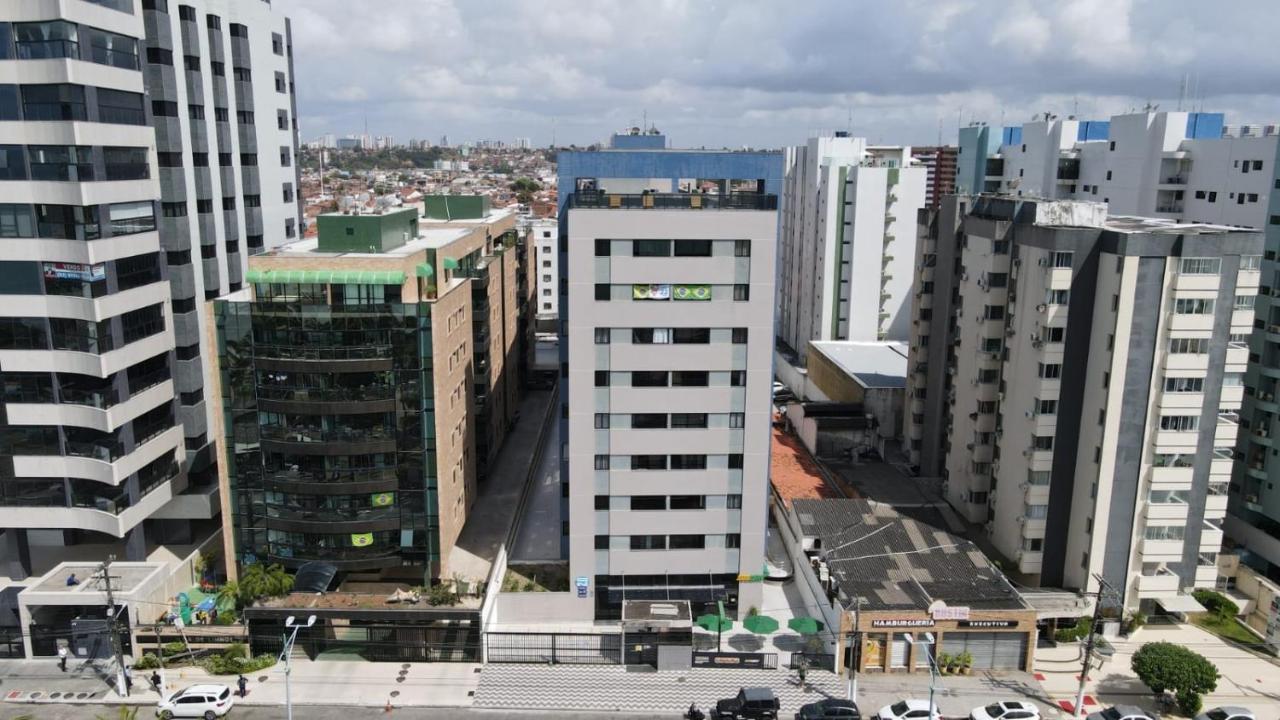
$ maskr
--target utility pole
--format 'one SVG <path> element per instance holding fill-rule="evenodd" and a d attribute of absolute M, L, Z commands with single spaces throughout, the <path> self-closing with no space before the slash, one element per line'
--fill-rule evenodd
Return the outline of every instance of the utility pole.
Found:
<path fill-rule="evenodd" d="M 99 572 L 107 600 L 107 614 L 108 630 L 114 658 L 117 666 L 116 679 L 116 685 L 117 693 L 123 697 L 127 696 L 127 688 L 124 672 L 125 667 L 118 635 L 116 620 L 117 615 L 113 592 L 111 584 L 110 565 L 114 558 L 114 554 L 99 566 Z"/>
<path fill-rule="evenodd" d="M 847 668 L 848 676 L 848 683 L 847 692 L 849 700 L 856 703 L 857 697 L 857 667 L 860 661 L 861 650 L 859 626 L 860 610 L 863 600 L 859 595 L 855 600 L 853 627 L 849 635 L 851 661 Z"/>
<path fill-rule="evenodd" d="M 1099 630 L 1102 617 L 1102 605 L 1104 596 L 1112 596 L 1116 594 L 1114 590 L 1099 573 L 1093 576 L 1098 583 L 1098 588 L 1095 594 L 1095 605 L 1090 628 L 1083 653 L 1082 670 L 1074 708 L 1074 717 L 1080 718 L 1084 717 L 1083 707 L 1086 684 L 1091 668 L 1092 657 L 1095 647 L 1095 638 Z"/>
<path fill-rule="evenodd" d="M 161 699 L 165 699 L 165 694 L 164 689 L 166 685 L 165 680 L 165 669 L 163 663 L 163 647 L 160 633 L 161 623 L 157 622 L 154 626 L 154 630 L 156 637 L 156 655 L 159 666 L 158 674 L 160 678 L 159 686 L 157 689 L 160 695 Z"/>

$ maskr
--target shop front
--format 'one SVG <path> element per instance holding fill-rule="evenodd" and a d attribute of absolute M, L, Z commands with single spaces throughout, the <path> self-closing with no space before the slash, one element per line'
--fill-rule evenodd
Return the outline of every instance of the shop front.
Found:
<path fill-rule="evenodd" d="M 1036 621 L 1034 610 L 973 610 L 961 607 L 945 607 L 939 612 L 879 611 L 845 612 L 843 667 L 856 662 L 859 672 L 928 672 L 931 657 L 968 655 L 970 670 L 1030 671 L 1034 660 Z M 850 647 L 861 647 L 857 654 L 849 652 Z"/>

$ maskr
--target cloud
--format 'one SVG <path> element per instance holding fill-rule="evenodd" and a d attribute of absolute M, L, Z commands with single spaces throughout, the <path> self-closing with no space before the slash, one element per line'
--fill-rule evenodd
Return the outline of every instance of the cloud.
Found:
<path fill-rule="evenodd" d="M 379 0 L 376 12 L 352 12 L 349 0 L 276 0 L 276 7 L 292 17 L 302 136 L 360 131 L 367 115 L 370 132 L 397 137 L 468 139 L 530 137 L 537 143 L 591 143 L 646 116 L 682 146 L 777 146 L 802 142 L 809 134 L 847 127 L 879 142 L 924 143 L 954 137 L 957 125 L 972 118 L 1012 124 L 1043 110 L 1101 118 L 1152 101 L 1173 108 L 1184 76 L 1193 75 L 1205 108 L 1227 112 L 1232 122 L 1266 122 L 1276 115 L 1280 59 L 1269 36 L 1277 11 L 1265 0 L 1237 0 L 1226 13 L 1220 6 L 1187 0 L 866 0 L 812 0 L 782 4 L 772 0 L 649 0 Z"/>

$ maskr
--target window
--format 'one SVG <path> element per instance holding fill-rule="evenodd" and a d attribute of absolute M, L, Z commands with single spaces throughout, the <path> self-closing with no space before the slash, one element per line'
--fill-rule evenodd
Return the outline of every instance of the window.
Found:
<path fill-rule="evenodd" d="M 610 415 L 607 413 L 594 413 L 594 425 L 595 429 L 608 429 L 610 426 Z"/>
<path fill-rule="evenodd" d="M 1007 273 L 987 273 L 987 283 L 990 288 L 1006 288 L 1008 283 L 1008 277 Z"/>
<path fill-rule="evenodd" d="M 1175 301 L 1174 313 L 1179 314 L 1213 314 L 1215 300 L 1200 298 L 1177 298 Z"/>
<path fill-rule="evenodd" d="M 261 207 L 261 198 L 259 194 L 243 195 L 244 207 L 249 208 L 256 208 Z"/>
<path fill-rule="evenodd" d="M 282 35 L 278 33 L 271 33 L 272 41 L 272 49 L 273 53 L 279 56 L 284 56 L 284 44 Z"/>
<path fill-rule="evenodd" d="M 605 454 L 598 454 L 594 456 L 594 470 L 608 470 L 610 465 L 609 455 Z"/>
<path fill-rule="evenodd" d="M 1208 194 L 1208 202 L 1212 203 L 1216 202 L 1217 195 L 1217 191 L 1209 191 Z"/>
<path fill-rule="evenodd" d="M 255 123 L 254 114 L 252 111 L 237 110 L 236 114 L 238 123 L 244 125 L 251 125 Z"/>
<path fill-rule="evenodd" d="M 674 244 L 674 256 L 679 257 L 710 257 L 712 253 L 712 244 L 710 240 L 677 240 Z"/>
<path fill-rule="evenodd" d="M 992 414 L 996 412 L 996 401 L 978 401 L 977 412 L 980 414 Z"/>
<path fill-rule="evenodd" d="M 594 253 L 596 257 L 606 257 L 610 256 L 611 248 L 611 241 L 607 239 L 596 239 L 594 242 Z"/>
<path fill-rule="evenodd" d="M 707 371 L 671 371 L 671 386 L 696 387 L 707 387 L 709 374 Z"/>
<path fill-rule="evenodd" d="M 673 495 L 670 499 L 670 509 L 675 510 L 701 510 L 706 508 L 706 497 L 703 495 Z"/>
<path fill-rule="evenodd" d="M 166 49 L 155 47 L 147 47 L 146 54 L 147 63 L 152 64 L 167 65 L 172 66 L 173 62 L 172 51 Z"/>
<path fill-rule="evenodd" d="M 243 166 L 257 166 L 258 162 L 257 153 L 240 153 L 240 164 Z"/>
<path fill-rule="evenodd" d="M 1057 399 L 1039 399 L 1036 403 L 1036 414 L 1041 415 L 1056 415 Z"/>
<path fill-rule="evenodd" d="M 642 257 L 666 257 L 671 255 L 671 241 L 667 240 L 635 240 L 633 243 L 633 256 Z"/>
<path fill-rule="evenodd" d="M 597 283 L 594 287 L 594 299 L 597 301 L 606 301 L 610 300 L 611 291 L 609 284 Z"/>
<path fill-rule="evenodd" d="M 1149 491 L 1148 502 L 1154 504 L 1186 504 L 1186 496 L 1185 491 L 1171 490 L 1161 490 L 1153 489 Z"/>
<path fill-rule="evenodd" d="M 742 494 L 730 494 L 726 496 L 726 509 L 741 509 L 742 505 Z"/>
<path fill-rule="evenodd" d="M 89 47 L 89 58 L 91 62 L 129 70 L 139 70 L 139 62 L 137 48 L 137 39 L 130 37 L 116 34 L 94 28 L 83 28 L 88 39 Z"/>
<path fill-rule="evenodd" d="M 1061 364 L 1053 363 L 1039 363 L 1039 377 L 1043 379 L 1059 379 L 1061 376 Z"/>
<path fill-rule="evenodd" d="M 283 202 L 289 203 L 294 201 L 294 191 L 291 184 L 285 184 L 282 188 L 282 196 Z"/>
<path fill-rule="evenodd" d="M 1160 426 L 1161 430 L 1181 432 L 1189 432 L 1198 430 L 1199 417 L 1192 415 L 1165 415 L 1160 417 Z"/>
<path fill-rule="evenodd" d="M 733 297 L 734 301 L 749 301 L 749 285 L 745 284 L 735 284 L 733 287 Z"/>
<path fill-rule="evenodd" d="M 27 180 L 27 172 L 23 145 L 0 145 L 0 180 Z"/>
<path fill-rule="evenodd" d="M 630 460 L 631 470 L 663 470 L 667 469 L 667 456 L 663 455 L 631 455 Z"/>
<path fill-rule="evenodd" d="M 737 453 L 728 455 L 728 469 L 743 469 L 743 455 L 740 453 Z"/>
<path fill-rule="evenodd" d="M 729 428 L 743 428 L 745 421 L 745 413 L 729 413 Z"/>
<path fill-rule="evenodd" d="M 666 429 L 668 417 L 665 413 L 633 413 L 631 416 L 631 427 L 637 429 Z"/>
<path fill-rule="evenodd" d="M 595 344 L 609 344 L 610 340 L 611 330 L 608 328 L 594 328 L 594 340 Z"/>
<path fill-rule="evenodd" d="M 710 330 L 706 328 L 675 328 L 670 331 L 671 335 L 671 339 L 674 344 L 706 344 L 710 342 Z"/>
<path fill-rule="evenodd" d="M 83 86 L 64 84 L 52 84 L 48 85 L 21 85 L 24 119 L 28 121 L 56 121 L 71 120 L 84 121 L 88 119 Z M 102 89 L 98 93 L 101 98 Z M 140 122 L 133 124 L 144 124 Z"/>
<path fill-rule="evenodd" d="M 1171 393 L 1199 393 L 1203 391 L 1203 386 L 1204 378 L 1200 377 L 1166 377 L 1164 384 L 1164 391 Z"/>
<path fill-rule="evenodd" d="M 196 204 L 197 214 L 209 214 L 213 212 L 213 204 L 211 199 L 197 199 Z"/>
<path fill-rule="evenodd" d="M 631 385 L 634 387 L 664 387 L 668 386 L 668 373 L 665 371 L 633 371 L 631 374 Z"/>
<path fill-rule="evenodd" d="M 672 413 L 670 421 L 673 429 L 707 428 L 708 424 L 708 415 L 705 413 Z"/>
<path fill-rule="evenodd" d="M 634 551 L 647 550 L 661 550 L 666 548 L 665 542 L 667 538 L 663 535 L 633 535 L 629 537 L 630 549 Z"/>
<path fill-rule="evenodd" d="M 608 535 L 594 535 L 594 548 L 597 550 L 608 550 L 610 546 L 610 540 Z"/>
<path fill-rule="evenodd" d="M 731 342 L 735 344 L 743 344 L 747 343 L 748 337 L 748 328 L 732 328 Z"/>
<path fill-rule="evenodd" d="M 231 37 L 248 38 L 248 33 L 247 28 L 245 25 L 237 23 L 231 23 L 229 27 L 229 33 Z"/>
<path fill-rule="evenodd" d="M 1054 441 L 1054 436 L 1033 436 L 1033 449 L 1037 451 L 1050 451 L 1053 449 Z"/>
<path fill-rule="evenodd" d="M 161 204 L 163 217 L 172 218 L 183 217 L 187 217 L 187 204 L 184 202 L 163 202 Z"/>
<path fill-rule="evenodd" d="M 1050 265 L 1055 268 L 1072 268 L 1073 252 L 1067 251 L 1056 251 L 1051 254 Z"/>
<path fill-rule="evenodd" d="M 1233 309 L 1238 310 L 1253 310 L 1256 302 L 1256 296 L 1252 295 L 1244 295 L 1246 296 L 1237 295 L 1235 298 Z"/>
<path fill-rule="evenodd" d="M 1182 274 L 1195 275 L 1219 275 L 1221 262 L 1220 258 L 1203 258 L 1187 257 L 1180 260 L 1179 272 Z"/>
<path fill-rule="evenodd" d="M 1003 305 L 985 305 L 983 317 L 987 320 L 1002 320 L 1004 317 L 1005 309 Z"/>
<path fill-rule="evenodd" d="M 725 535 L 725 547 L 728 549 L 736 549 L 740 548 L 741 537 L 739 533 L 731 533 Z"/>
<path fill-rule="evenodd" d="M 98 88 L 97 92 L 99 121 L 105 123 L 136 125 L 143 125 L 147 124 L 145 109 L 145 102 L 143 94 Z"/>
<path fill-rule="evenodd" d="M 228 197 L 222 197 L 222 206 L 224 211 L 236 210 L 236 199 L 233 195 Z"/>
<path fill-rule="evenodd" d="M 1205 338 L 1171 338 L 1169 341 L 1169 354 L 1203 354 L 1208 353 L 1209 339 Z"/>
<path fill-rule="evenodd" d="M 277 110 L 277 122 L 279 130 L 287 130 L 289 125 L 288 118 L 288 114 L 286 110 Z"/>
<path fill-rule="evenodd" d="M 734 253 L 735 257 L 749 257 L 751 254 L 751 245 L 749 240 L 734 240 Z"/>
<path fill-rule="evenodd" d="M 707 456 L 703 454 L 678 454 L 670 456 L 670 468 L 673 470 L 683 469 L 688 470 L 702 470 L 706 468 L 706 460 Z"/>
<path fill-rule="evenodd" d="M 179 168 L 183 166 L 183 158 L 181 152 L 157 152 L 157 166 L 164 168 Z"/>
<path fill-rule="evenodd" d="M 669 549 L 675 550 L 682 549 L 703 549 L 705 546 L 705 536 L 701 535 L 683 534 L 669 535 Z"/>
<path fill-rule="evenodd" d="M 1236 373 L 1224 373 L 1222 387 L 1238 387 L 1243 385 L 1244 373 L 1234 372 Z"/>
<path fill-rule="evenodd" d="M 632 342 L 636 344 L 666 344 L 671 342 L 671 330 L 667 328 L 635 328 L 632 332 Z"/>
<path fill-rule="evenodd" d="M 662 495 L 650 496 L 635 495 L 630 497 L 630 510 L 637 511 L 645 511 L 666 510 L 666 497 Z"/>
<path fill-rule="evenodd" d="M 730 386 L 735 387 L 745 387 L 745 371 L 736 370 L 730 372 Z"/>
<path fill-rule="evenodd" d="M 993 254 L 1000 255 L 1005 255 L 1009 254 L 1009 240 L 998 240 L 993 242 Z"/>
<path fill-rule="evenodd" d="M 1041 552 L 1043 549 L 1043 538 L 1024 538 L 1023 545 L 1024 550 L 1032 552 Z"/>
<path fill-rule="evenodd" d="M 276 92 L 284 94 L 287 93 L 287 85 L 285 73 L 278 71 L 274 72 L 274 83 Z"/>
<path fill-rule="evenodd" d="M 215 120 L 218 122 L 229 122 L 229 112 L 227 108 L 215 106 Z M 226 156 L 230 157 L 229 152 Z M 229 166 L 230 162 L 227 163 Z"/>
<path fill-rule="evenodd" d="M 1063 343 L 1065 335 L 1065 327 L 1046 327 L 1042 328 L 1041 337 L 1042 341 L 1046 343 Z"/>
<path fill-rule="evenodd" d="M 79 58 L 78 25 L 62 20 L 51 20 L 42 22 L 16 23 L 12 26 L 17 59 L 34 59 Z M 6 31 L 4 40 L 7 47 L 8 38 Z"/>
<path fill-rule="evenodd" d="M 281 167 L 291 167 L 291 150 L 287 147 L 281 147 L 279 153 L 280 163 Z"/>
<path fill-rule="evenodd" d="M 982 351 L 985 352 L 997 354 L 1001 352 L 1003 346 L 1003 342 L 1002 338 L 997 337 L 995 338 L 982 338 Z"/>
<path fill-rule="evenodd" d="M 1046 291 L 1046 305 L 1067 305 L 1069 301 L 1069 290 L 1065 289 L 1051 289 Z"/>
<path fill-rule="evenodd" d="M 1261 267 L 1262 256 L 1258 255 L 1242 255 L 1240 259 L 1240 271 L 1259 271 Z"/>
<path fill-rule="evenodd" d="M 1044 486 L 1049 485 L 1051 478 L 1051 471 L 1047 470 L 1028 470 L 1028 483 L 1033 486 Z"/>
<path fill-rule="evenodd" d="M 1039 504 L 1028 504 L 1024 506 L 1025 510 L 1024 513 L 1026 518 L 1031 519 L 1043 519 L 1047 518 L 1047 505 Z"/>
<path fill-rule="evenodd" d="M 1148 525 L 1144 531 L 1144 538 L 1148 540 L 1158 541 L 1159 540 L 1171 540 L 1180 541 L 1184 539 L 1185 533 L 1185 527 L 1181 526 L 1154 526 Z"/>

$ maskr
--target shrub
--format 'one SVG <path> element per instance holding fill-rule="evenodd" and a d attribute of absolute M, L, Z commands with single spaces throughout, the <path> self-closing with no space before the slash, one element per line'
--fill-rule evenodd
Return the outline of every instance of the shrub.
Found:
<path fill-rule="evenodd" d="M 1075 627 L 1059 628 L 1055 631 L 1054 638 L 1056 642 L 1074 642 L 1079 641 L 1088 635 L 1092 627 L 1092 620 L 1089 618 L 1080 618 Z"/>
<path fill-rule="evenodd" d="M 458 596 L 452 587 L 444 582 L 441 582 L 426 589 L 426 599 L 428 604 L 432 606 L 439 606 L 456 604 Z"/>
<path fill-rule="evenodd" d="M 1200 655 L 1180 645 L 1166 642 L 1144 644 L 1132 657 L 1131 666 L 1137 676 L 1157 695 L 1171 690 L 1176 694 L 1179 710 L 1192 717 L 1200 710 L 1202 694 L 1215 691 L 1219 675 L 1216 666 Z"/>
<path fill-rule="evenodd" d="M 1122 633 L 1127 637 L 1145 625 L 1148 619 L 1145 613 L 1138 611 L 1129 616 L 1123 625 Z"/>
<path fill-rule="evenodd" d="M 159 667 L 159 658 L 153 653 L 147 652 L 135 661 L 133 668 L 136 670 L 144 670 L 155 669 Z"/>
<path fill-rule="evenodd" d="M 255 657 L 249 657 L 247 646 L 242 643 L 230 644 L 222 653 L 203 658 L 200 664 L 208 673 L 221 675 L 240 674 L 255 672 L 274 665 L 277 658 L 271 654 L 261 654 Z"/>
<path fill-rule="evenodd" d="M 187 647 L 185 643 L 181 641 L 176 641 L 172 642 L 166 643 L 161 646 L 162 655 L 166 658 L 183 653 L 187 652 Z"/>
<path fill-rule="evenodd" d="M 1207 589 L 1193 590 L 1192 597 L 1220 622 L 1227 622 L 1240 613 L 1238 605 L 1221 593 Z"/>

